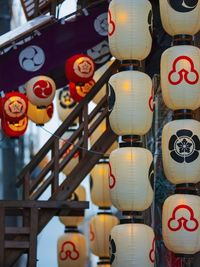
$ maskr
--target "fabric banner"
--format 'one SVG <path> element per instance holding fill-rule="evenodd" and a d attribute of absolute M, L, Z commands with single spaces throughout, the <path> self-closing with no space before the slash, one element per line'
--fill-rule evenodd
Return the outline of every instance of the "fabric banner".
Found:
<path fill-rule="evenodd" d="M 103 4 L 84 10 L 84 13 L 67 20 L 61 19 L 41 30 L 33 33 L 32 36 L 25 37 L 8 48 L 0 50 L 0 91 L 9 91 L 16 90 L 31 78 L 38 75 L 47 75 L 53 78 L 58 88 L 65 86 L 67 83 L 64 72 L 64 66 L 66 59 L 75 54 L 80 53 L 88 54 L 90 56 L 95 60 L 97 69 L 104 64 L 110 57 L 107 35 L 107 17 L 108 3 L 106 0 Z"/>

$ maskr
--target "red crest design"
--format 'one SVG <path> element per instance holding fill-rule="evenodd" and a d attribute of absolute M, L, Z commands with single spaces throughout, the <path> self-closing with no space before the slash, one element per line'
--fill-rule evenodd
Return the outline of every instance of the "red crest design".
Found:
<path fill-rule="evenodd" d="M 151 90 L 151 95 L 149 99 L 149 102 L 148 102 L 150 110 L 153 112 L 154 110 L 154 91 L 153 86 Z"/>
<path fill-rule="evenodd" d="M 185 82 L 191 85 L 197 84 L 199 80 L 199 74 L 197 70 L 196 70 L 193 62 L 191 58 L 187 56 L 178 56 L 174 61 L 172 66 L 172 70 L 169 72 L 168 79 L 171 84 L 176 85 L 180 84 L 184 79 L 185 81 Z M 190 67 L 190 71 L 189 71 L 184 68 L 182 68 L 179 72 L 177 67 L 180 62 L 181 64 L 181 61 L 186 61 L 188 65 L 189 62 Z"/>
<path fill-rule="evenodd" d="M 80 257 L 80 253 L 79 252 L 76 248 L 75 244 L 71 241 L 67 241 L 63 243 L 61 247 L 61 250 L 59 254 L 60 260 L 64 261 L 68 259 L 68 258 L 72 260 L 76 260 Z"/>
<path fill-rule="evenodd" d="M 110 10 L 108 10 L 108 35 L 111 36 L 112 36 L 115 31 L 115 24 L 112 18 L 112 15 Z"/>
<path fill-rule="evenodd" d="M 93 231 L 91 223 L 89 226 L 90 234 L 90 240 L 91 242 L 94 241 L 95 237 L 94 231 Z"/>
<path fill-rule="evenodd" d="M 149 253 L 149 258 L 152 263 L 155 263 L 155 237 L 152 242 L 152 248 Z"/>
<path fill-rule="evenodd" d="M 173 210 L 172 217 L 169 219 L 168 224 L 168 228 L 172 231 L 178 231 L 182 228 L 189 232 L 193 232 L 197 230 L 199 226 L 199 222 L 197 220 L 194 216 L 194 212 L 192 208 L 187 205 L 179 205 Z M 184 214 L 179 214 L 177 213 L 181 210 L 182 210 Z"/>
<path fill-rule="evenodd" d="M 112 172 L 111 166 L 110 162 L 108 163 L 110 172 L 109 181 L 109 188 L 112 189 L 113 189 L 116 183 L 116 179 Z"/>
<path fill-rule="evenodd" d="M 33 91 L 35 95 L 39 98 L 45 99 L 49 97 L 52 94 L 53 90 L 52 86 L 50 82 L 45 80 L 40 80 L 36 82 L 33 86 Z"/>

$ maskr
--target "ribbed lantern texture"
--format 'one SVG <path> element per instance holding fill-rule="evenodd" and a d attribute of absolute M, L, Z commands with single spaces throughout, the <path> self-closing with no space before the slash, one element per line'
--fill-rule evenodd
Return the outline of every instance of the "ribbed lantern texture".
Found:
<path fill-rule="evenodd" d="M 122 67 L 126 64 L 126 70 L 121 70 L 110 78 L 109 83 L 109 110 L 111 111 L 109 119 L 112 130 L 125 141 L 119 148 L 111 152 L 110 158 L 110 172 L 109 185 L 112 203 L 119 209 L 124 212 L 129 212 L 129 216 L 136 211 L 141 212 L 150 207 L 153 199 L 153 193 L 149 179 L 153 164 L 153 157 L 150 151 L 144 148 L 140 147 L 138 140 L 150 130 L 153 116 L 153 93 L 152 82 L 149 76 L 139 70 L 140 61 L 145 59 L 150 52 L 152 41 L 151 35 L 152 31 L 152 9 L 149 0 L 111 0 L 109 7 L 108 22 L 109 44 L 112 55 L 122 61 Z M 111 253 L 110 258 L 112 267 L 154 267 L 155 255 L 154 233 L 152 228 L 142 223 L 133 223 L 134 219 L 130 220 L 125 219 L 123 223 L 112 228 L 110 239 L 110 245 Z M 132 71 L 131 67 L 127 70 L 129 65 L 134 67 Z"/>
<path fill-rule="evenodd" d="M 86 240 L 84 236 L 84 235 L 79 232 L 77 227 L 83 222 L 84 218 L 85 217 L 72 216 L 69 216 L 65 217 L 60 217 L 60 221 L 65 225 L 65 233 L 59 237 L 57 244 L 58 260 L 58 266 L 61 267 L 85 267 L 87 259 L 87 249 Z M 86 192 L 84 187 L 80 185 L 74 192 L 71 196 L 71 198 L 67 200 L 69 201 L 85 201 L 86 199 Z"/>
<path fill-rule="evenodd" d="M 161 85 L 164 102 L 168 108 L 174 110 L 174 120 L 165 125 L 162 135 L 162 150 L 164 171 L 167 179 L 175 185 L 178 193 L 168 198 L 165 202 L 163 208 L 163 237 L 166 247 L 173 252 L 183 256 L 192 255 L 200 250 L 199 233 L 200 229 L 199 224 L 200 220 L 199 207 L 200 196 L 195 195 L 194 185 L 200 181 L 199 171 L 200 155 L 199 157 L 200 145 L 200 123 L 192 119 L 192 111 L 200 107 L 200 49 L 192 45 L 194 36 L 200 29 L 200 1 L 190 1 L 160 0 L 160 9 L 162 24 L 167 33 L 173 36 L 173 46 L 165 51 L 161 58 Z"/>

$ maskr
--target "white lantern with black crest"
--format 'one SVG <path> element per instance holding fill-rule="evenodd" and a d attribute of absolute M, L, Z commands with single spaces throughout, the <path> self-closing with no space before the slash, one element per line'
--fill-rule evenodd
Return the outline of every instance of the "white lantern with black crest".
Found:
<path fill-rule="evenodd" d="M 61 267 L 85 267 L 85 265 L 87 261 L 87 249 L 86 240 L 83 234 L 82 234 L 77 231 L 67 231 L 66 233 L 61 236 L 58 240 L 57 244 L 58 260 L 58 266 Z"/>
<path fill-rule="evenodd" d="M 118 218 L 110 213 L 108 213 L 102 212 L 92 217 L 89 223 L 90 235 L 90 246 L 92 253 L 96 255 L 96 256 L 109 258 L 109 236 L 112 228 L 118 224 Z"/>
<path fill-rule="evenodd" d="M 101 208 L 109 208 L 112 204 L 110 196 L 109 187 L 109 173 L 110 175 L 109 167 L 109 163 L 105 161 L 97 163 L 91 172 L 91 189 L 90 187 L 91 193 L 91 199 L 93 203 Z"/>
<path fill-rule="evenodd" d="M 160 0 L 160 10 L 162 23 L 164 28 L 167 33 L 173 36 L 176 35 L 184 34 L 191 35 L 195 35 L 200 29 L 200 1 L 198 0 Z"/>
<path fill-rule="evenodd" d="M 162 54 L 161 61 L 161 81 L 162 95 L 165 103 L 167 107 L 173 110 L 184 109 L 189 109 L 194 110 L 200 107 L 200 50 L 199 48 L 191 45 L 177 45 L 179 46 L 174 46 L 168 49 Z"/>
<path fill-rule="evenodd" d="M 200 122 L 192 119 L 180 119 L 167 123 L 163 129 L 162 138 L 162 148 L 163 162 L 164 172 L 166 176 L 169 181 L 175 184 L 188 183 L 196 183 L 200 182 L 200 134 Z"/>
<path fill-rule="evenodd" d="M 84 217 L 82 216 L 62 216 L 58 218 L 60 219 L 60 221 L 67 227 L 76 227 L 81 224 L 84 220 Z M 81 184 L 72 194 L 70 198 L 66 201 L 86 201 L 86 191 L 85 189 Z"/>
<path fill-rule="evenodd" d="M 146 58 L 149 54 L 151 50 L 152 42 L 151 34 L 152 32 L 152 8 L 150 2 L 147 0 L 112 0 L 109 6 L 108 17 L 108 29 L 109 45 L 111 53 L 115 57 L 120 60 L 142 60 Z"/>
<path fill-rule="evenodd" d="M 151 175 L 153 163 L 153 158 L 151 153 L 149 150 L 139 147 L 120 147 L 120 148 L 112 152 L 110 156 L 110 174 L 109 183 L 111 198 L 113 205 L 122 211 L 143 211 L 147 209 L 151 204 L 153 200 L 153 191 L 149 180 Z M 124 146 L 123 142 L 120 146 Z"/>
<path fill-rule="evenodd" d="M 176 194 L 169 197 L 164 203 L 163 208 L 162 221 L 163 237 L 165 245 L 169 250 L 177 254 L 188 254 L 192 255 L 199 251 L 200 251 L 200 238 L 199 240 L 200 232 L 200 197 L 195 195 L 185 194 Z"/>
<path fill-rule="evenodd" d="M 111 266 L 114 267 L 153 267 L 155 262 L 155 240 L 154 233 L 152 228 L 144 224 L 132 223 L 128 224 L 121 224 L 116 226 L 112 229 L 110 238 L 111 258 Z"/>
<path fill-rule="evenodd" d="M 153 96 L 152 81 L 148 75 L 139 71 L 122 71 L 112 76 L 109 81 L 109 108 L 111 112 L 109 119 L 112 130 L 118 135 L 143 135 L 147 133 L 151 127 L 152 123 L 153 113 Z"/>

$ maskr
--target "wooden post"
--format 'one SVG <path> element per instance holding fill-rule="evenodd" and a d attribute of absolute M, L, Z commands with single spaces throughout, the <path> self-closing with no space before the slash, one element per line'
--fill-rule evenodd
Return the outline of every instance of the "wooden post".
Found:
<path fill-rule="evenodd" d="M 88 135 L 89 137 L 88 132 L 89 132 L 88 127 L 89 127 L 88 124 L 88 105 L 86 102 L 83 109 L 83 112 L 84 125 L 83 134 L 83 145 L 84 149 L 82 151 L 82 157 L 84 157 L 88 149 Z"/>
<path fill-rule="evenodd" d="M 1 231 L 0 238 L 0 266 L 5 266 L 5 262 L 4 260 L 5 254 L 4 256 L 5 250 L 4 251 L 5 239 L 5 211 L 4 207 L 1 207 L 0 210 L 0 227 Z"/>
<path fill-rule="evenodd" d="M 54 193 L 57 188 L 59 184 L 59 138 L 55 138 L 54 143 L 54 145 L 52 151 L 52 157 L 54 161 L 53 169 L 52 171 L 54 175 L 53 181 L 52 184 L 52 189 L 51 187 L 52 194 Z"/>
<path fill-rule="evenodd" d="M 27 171 L 24 177 L 24 181 L 23 192 L 23 199 L 25 200 L 29 200 L 30 190 L 30 173 L 31 172 Z"/>
<path fill-rule="evenodd" d="M 28 262 L 28 266 L 31 267 L 36 267 L 37 265 L 37 242 L 38 224 L 38 209 L 36 208 L 30 208 L 30 238 L 29 243 L 30 245 L 29 249 Z"/>

